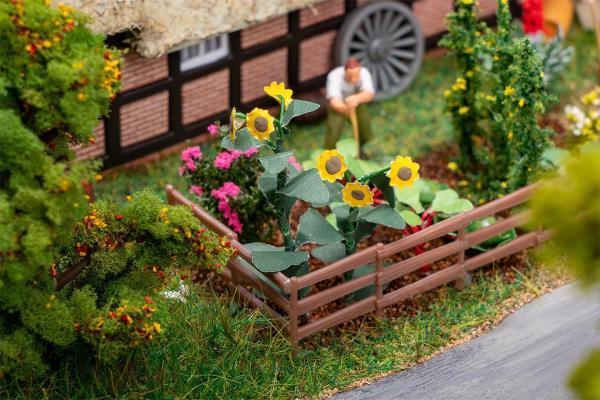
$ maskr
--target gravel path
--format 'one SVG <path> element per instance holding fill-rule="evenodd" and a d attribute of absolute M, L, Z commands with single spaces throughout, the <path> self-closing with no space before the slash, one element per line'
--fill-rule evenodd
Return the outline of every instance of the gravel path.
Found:
<path fill-rule="evenodd" d="M 407 371 L 389 376 L 374 383 L 333 397 L 334 400 L 393 399 L 438 400 L 451 399 L 504 400 L 569 399 L 573 398 L 565 384 L 571 370 L 592 347 L 600 344 L 600 334 L 597 328 L 600 321 L 600 299 L 595 296 L 582 294 L 572 283 L 549 293 L 528 304 L 505 319 L 498 327 L 488 334 L 461 345 Z"/>

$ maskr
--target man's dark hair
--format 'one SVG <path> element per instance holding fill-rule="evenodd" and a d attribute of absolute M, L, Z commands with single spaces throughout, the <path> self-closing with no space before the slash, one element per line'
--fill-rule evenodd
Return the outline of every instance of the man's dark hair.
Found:
<path fill-rule="evenodd" d="M 346 62 L 344 66 L 345 68 L 345 70 L 350 69 L 361 67 L 361 64 L 359 60 L 353 57 L 350 57 Z"/>

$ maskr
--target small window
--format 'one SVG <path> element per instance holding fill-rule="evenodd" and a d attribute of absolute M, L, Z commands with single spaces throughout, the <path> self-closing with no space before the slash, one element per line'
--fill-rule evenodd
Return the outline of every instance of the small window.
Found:
<path fill-rule="evenodd" d="M 221 35 L 209 38 L 199 43 L 183 49 L 181 51 L 181 70 L 184 71 L 206 65 L 217 61 L 229 55 L 228 37 L 226 33 Z"/>

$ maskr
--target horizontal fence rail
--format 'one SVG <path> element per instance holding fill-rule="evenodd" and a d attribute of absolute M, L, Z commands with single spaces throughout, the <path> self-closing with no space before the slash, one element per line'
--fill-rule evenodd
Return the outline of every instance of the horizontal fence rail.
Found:
<path fill-rule="evenodd" d="M 508 242 L 468 258 L 465 252 L 473 247 L 510 229 L 522 227 L 529 221 L 530 212 L 522 208 L 535 189 L 535 185 L 527 186 L 501 198 L 433 225 L 418 232 L 388 244 L 379 243 L 302 276 L 290 278 L 281 273 L 261 273 L 253 267 L 250 251 L 237 241 L 237 235 L 214 217 L 194 204 L 168 185 L 167 197 L 170 204 L 183 204 L 191 208 L 196 216 L 208 228 L 231 239 L 239 253 L 239 257 L 229 262 L 224 277 L 231 282 L 230 287 L 246 302 L 267 312 L 287 331 L 294 346 L 304 338 L 374 311 L 378 318 L 383 317 L 383 309 L 416 295 L 453 282 L 458 288 L 462 287 L 469 273 L 481 267 L 542 243 L 550 238 L 550 231 L 538 231 L 524 232 Z M 374 294 L 352 304 L 342 304 L 340 309 L 312 322 L 301 324 L 301 319 L 317 309 L 366 287 L 375 287 Z M 450 266 L 395 289 L 383 290 L 387 285 L 430 264 L 453 256 L 457 260 Z M 367 264 L 375 265 L 374 271 L 363 276 L 337 284 L 301 298 L 298 292 L 327 280 L 349 273 Z M 392 256 L 401 257 L 402 253 L 440 238 L 446 238 L 450 241 L 428 251 L 386 265 L 385 259 Z M 505 218 L 499 218 L 495 223 L 471 233 L 465 231 L 469 224 L 482 218 L 500 213 L 509 215 Z M 262 294 L 262 298 L 251 292 L 248 287 Z M 509 213 L 515 207 L 520 207 L 516 213 Z"/>

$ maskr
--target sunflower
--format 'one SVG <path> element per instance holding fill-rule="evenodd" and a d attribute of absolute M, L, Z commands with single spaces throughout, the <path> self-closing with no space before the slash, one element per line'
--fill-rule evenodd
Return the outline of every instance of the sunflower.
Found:
<path fill-rule="evenodd" d="M 390 185 L 400 188 L 411 187 L 415 180 L 419 179 L 418 171 L 420 167 L 417 163 L 413 162 L 410 157 L 406 157 L 398 156 L 390 165 L 390 171 L 386 174 L 390 179 Z"/>
<path fill-rule="evenodd" d="M 324 150 L 317 160 L 317 168 L 322 179 L 332 183 L 343 177 L 346 170 L 348 169 L 343 156 L 336 150 Z"/>
<path fill-rule="evenodd" d="M 367 206 L 373 203 L 373 195 L 370 190 L 368 185 L 361 184 L 357 182 L 353 182 L 347 184 L 342 190 L 343 201 L 352 207 L 362 207 Z"/>
<path fill-rule="evenodd" d="M 290 89 L 286 89 L 283 82 L 277 83 L 274 80 L 269 86 L 265 86 L 264 89 L 265 93 L 279 102 L 281 101 L 279 96 L 283 96 L 284 101 L 286 109 L 292 101 L 292 97 L 293 91 Z"/>
<path fill-rule="evenodd" d="M 237 129 L 236 124 L 236 111 L 235 106 L 230 113 L 229 124 L 229 134 L 231 138 L 232 141 L 235 141 L 236 137 L 236 133 Z"/>
<path fill-rule="evenodd" d="M 269 139 L 270 135 L 274 130 L 274 118 L 270 116 L 267 110 L 262 109 L 258 108 L 254 108 L 251 112 L 247 114 L 247 127 L 251 135 L 258 140 L 265 140 Z"/>

